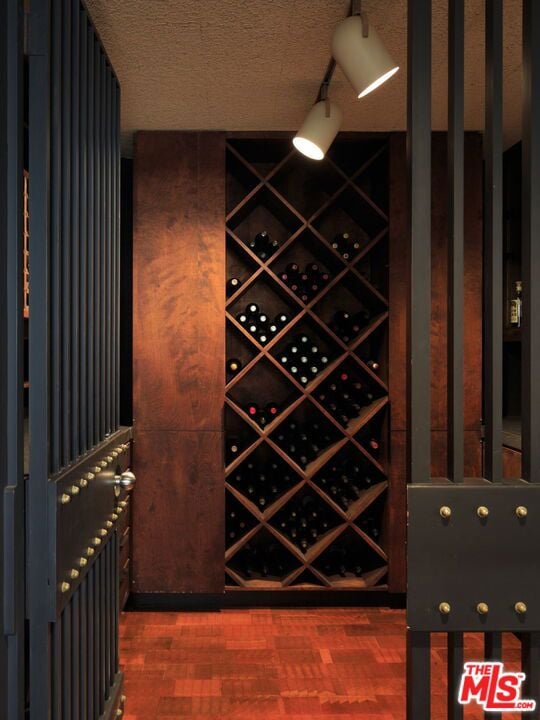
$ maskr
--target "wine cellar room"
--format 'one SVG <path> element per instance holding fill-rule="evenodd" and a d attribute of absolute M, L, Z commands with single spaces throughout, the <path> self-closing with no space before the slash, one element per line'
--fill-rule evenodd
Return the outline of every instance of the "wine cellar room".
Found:
<path fill-rule="evenodd" d="M 460 632 L 461 656 L 439 639 L 426 646 L 431 673 L 433 707 L 427 714 L 405 706 L 414 654 L 409 643 L 411 590 L 411 489 L 416 483 L 488 487 L 499 462 L 501 487 L 530 481 L 531 391 L 530 252 L 525 245 L 530 184 L 521 55 L 540 45 L 540 16 L 536 20 L 539 44 L 521 42 L 532 0 L 377 0 L 211 1 L 29 0 L 48 20 L 47 71 L 40 66 L 42 21 L 26 9 L 29 43 L 21 70 L 22 269 L 21 406 L 24 494 L 20 558 L 30 558 L 20 607 L 28 606 L 26 684 L 30 720 L 42 720 L 36 708 L 50 701 L 50 720 L 279 719 L 435 720 L 484 717 L 481 711 L 445 715 L 451 658 L 463 660 L 463 632 L 467 631 L 465 657 L 500 660 L 517 669 L 522 638 L 506 626 L 488 643 L 473 621 L 453 627 L 460 583 L 427 607 L 431 633 Z M 424 531 L 458 527 L 459 504 L 438 497 L 435 519 L 423 521 Z M 481 498 L 472 514 L 484 529 L 492 506 Z M 475 622 L 489 613 L 483 597 L 469 603 Z M 39 577 L 44 542 L 48 542 L 50 576 Z M 45 662 L 49 673 L 36 691 L 30 679 Z M 436 552 L 425 533 L 421 550 L 435 567 Z M 524 529 L 528 508 L 520 501 L 515 514 Z M 41 129 L 39 108 L 46 98 L 47 130 Z M 50 497 L 38 489 L 38 471 L 47 479 Z M 521 596 L 510 605 L 528 621 Z M 46 611 L 37 599 L 57 590 Z M 35 627 L 47 629 L 47 641 L 35 640 Z M 427 561 L 416 578 L 430 578 Z M 38 242 L 42 222 L 49 245 Z M 439 589 L 442 560 L 433 575 Z"/>

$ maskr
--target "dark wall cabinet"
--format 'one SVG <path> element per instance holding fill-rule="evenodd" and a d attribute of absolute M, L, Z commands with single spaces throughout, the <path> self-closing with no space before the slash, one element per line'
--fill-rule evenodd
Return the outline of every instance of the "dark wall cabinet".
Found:
<path fill-rule="evenodd" d="M 135 592 L 202 593 L 267 589 L 275 591 L 405 589 L 406 360 L 408 268 L 406 157 L 404 135 L 342 134 L 323 163 L 311 163 L 291 150 L 290 136 L 186 132 L 143 132 L 136 135 L 134 169 L 134 312 L 134 463 L 139 483 L 133 501 L 133 587 Z M 466 137 L 465 417 L 466 473 L 480 474 L 482 251 L 481 140 L 472 133 Z M 433 246 L 432 397 L 433 475 L 446 473 L 446 140 L 443 134 L 433 135 Z M 307 368 L 289 372 L 291 349 L 303 342 L 315 349 L 313 357 L 299 349 Z M 340 327 L 335 312 L 364 316 L 360 328 Z M 256 234 L 266 230 L 273 244 L 254 243 Z M 297 448 L 304 433 L 310 438 L 308 452 Z M 249 323 L 241 318 L 251 304 L 257 306 Z M 226 288 L 226 280 L 236 276 L 241 284 Z M 239 368 L 225 370 L 230 359 L 239 360 Z M 343 243 L 343 231 L 353 242 L 348 250 Z M 276 402 L 275 416 L 264 409 Z"/>

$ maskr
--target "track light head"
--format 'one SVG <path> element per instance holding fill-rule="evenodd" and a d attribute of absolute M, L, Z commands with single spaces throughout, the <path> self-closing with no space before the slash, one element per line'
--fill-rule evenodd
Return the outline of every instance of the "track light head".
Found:
<path fill-rule="evenodd" d="M 382 84 L 396 73 L 399 69 L 384 46 L 378 34 L 372 26 L 368 26 L 365 14 L 349 16 L 339 24 L 334 32 L 332 40 L 332 50 L 334 58 L 355 90 L 358 98 L 364 97 Z"/>
<path fill-rule="evenodd" d="M 342 112 L 339 107 L 326 98 L 319 101 L 312 107 L 299 130 L 293 140 L 293 144 L 298 151 L 311 159 L 322 160 L 340 129 L 343 118 Z"/>

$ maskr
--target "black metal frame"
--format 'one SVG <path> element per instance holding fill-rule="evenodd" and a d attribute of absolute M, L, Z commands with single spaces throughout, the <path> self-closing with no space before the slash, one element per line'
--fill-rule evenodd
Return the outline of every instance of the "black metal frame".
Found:
<path fill-rule="evenodd" d="M 120 163 L 119 120 L 120 92 L 117 78 L 82 0 L 31 0 L 28 24 L 29 107 L 29 197 L 31 268 L 29 337 L 30 425 L 30 474 L 27 493 L 27 605 L 29 636 L 29 719 L 83 717 L 93 720 L 115 714 L 120 702 L 121 677 L 118 673 L 118 546 L 114 520 L 121 510 L 114 487 L 114 473 L 125 469 L 125 447 L 130 430 L 119 428 L 118 400 L 119 396 L 119 187 Z"/>
<path fill-rule="evenodd" d="M 1 631 L 0 656 L 0 716 L 14 720 L 22 719 L 24 715 L 24 651 L 25 643 L 24 620 L 24 521 L 23 412 L 23 219 L 23 134 L 24 114 L 23 91 L 23 7 L 19 0 L 7 0 L 0 4 L 0 307 L 2 311 L 0 315 L 0 548 L 0 624 Z"/>
<path fill-rule="evenodd" d="M 523 239 L 524 319 L 522 354 L 523 374 L 523 479 L 502 480 L 502 193 L 503 25 L 502 0 L 486 0 L 485 109 L 484 144 L 485 169 L 484 200 L 485 267 L 485 478 L 464 479 L 463 422 L 463 269 L 464 214 L 463 99 L 464 0 L 449 0 L 448 165 L 449 178 L 448 307 L 448 466 L 447 479 L 430 478 L 430 437 L 429 364 L 431 285 L 430 275 L 431 91 L 431 0 L 409 0 L 408 145 L 409 149 L 411 266 L 409 374 L 410 439 L 408 508 L 407 685 L 407 717 L 411 720 L 430 720 L 430 632 L 446 632 L 448 648 L 447 718 L 459 720 L 465 715 L 456 697 L 463 666 L 463 631 L 484 632 L 484 657 L 495 661 L 502 658 L 502 631 L 516 631 L 522 642 L 522 666 L 529 676 L 526 697 L 540 702 L 540 561 L 537 550 L 540 539 L 536 518 L 540 512 L 540 378 L 537 371 L 540 361 L 540 120 L 540 6 L 536 0 L 523 0 L 523 62 L 524 74 L 523 131 Z M 488 615 L 477 608 L 480 601 L 487 601 Z M 526 717 L 540 719 L 540 706 Z M 517 611 L 518 600 L 526 604 L 526 612 Z M 530 520 L 518 510 L 528 508 Z M 502 713 L 489 713 L 489 717 L 500 718 Z"/>

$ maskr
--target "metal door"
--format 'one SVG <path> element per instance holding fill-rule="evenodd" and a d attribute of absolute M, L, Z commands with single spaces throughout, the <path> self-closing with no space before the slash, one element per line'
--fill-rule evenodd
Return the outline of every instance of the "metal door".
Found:
<path fill-rule="evenodd" d="M 503 631 L 517 633 L 522 645 L 522 669 L 526 676 L 522 698 L 536 701 L 536 710 L 523 713 L 523 717 L 540 718 L 540 510 L 540 205 L 540 2 L 523 0 L 523 91 L 522 126 L 523 206 L 522 238 L 524 299 L 523 303 L 522 372 L 523 477 L 502 480 L 502 304 L 503 10 L 503 0 L 485 0 L 485 61 L 484 188 L 485 460 L 484 477 L 464 478 L 463 412 L 466 401 L 463 385 L 463 337 L 464 177 L 464 0 L 449 0 L 448 67 L 448 249 L 448 477 L 431 479 L 430 367 L 431 247 L 431 0 L 409 0 L 408 37 L 408 126 L 410 186 L 411 279 L 409 357 L 409 414 L 408 567 L 407 609 L 408 631 L 407 717 L 411 720 L 431 719 L 430 638 L 433 632 L 446 633 L 448 650 L 448 692 L 447 717 L 456 720 L 464 717 L 464 708 L 457 697 L 464 666 L 463 632 L 484 634 L 484 657 L 471 660 L 501 660 Z M 498 718 L 508 709 L 500 700 L 489 708 L 489 717 Z"/>
<path fill-rule="evenodd" d="M 120 163 L 119 130 L 120 93 L 118 80 L 82 1 L 78 0 L 30 0 L 27 19 L 29 224 L 30 246 L 29 358 L 29 472 L 26 495 L 26 603 L 28 635 L 27 689 L 30 720 L 90 720 L 114 717 L 122 714 L 122 679 L 118 663 L 118 549 L 117 522 L 125 504 L 122 474 L 129 468 L 130 430 L 119 426 L 119 211 Z"/>

